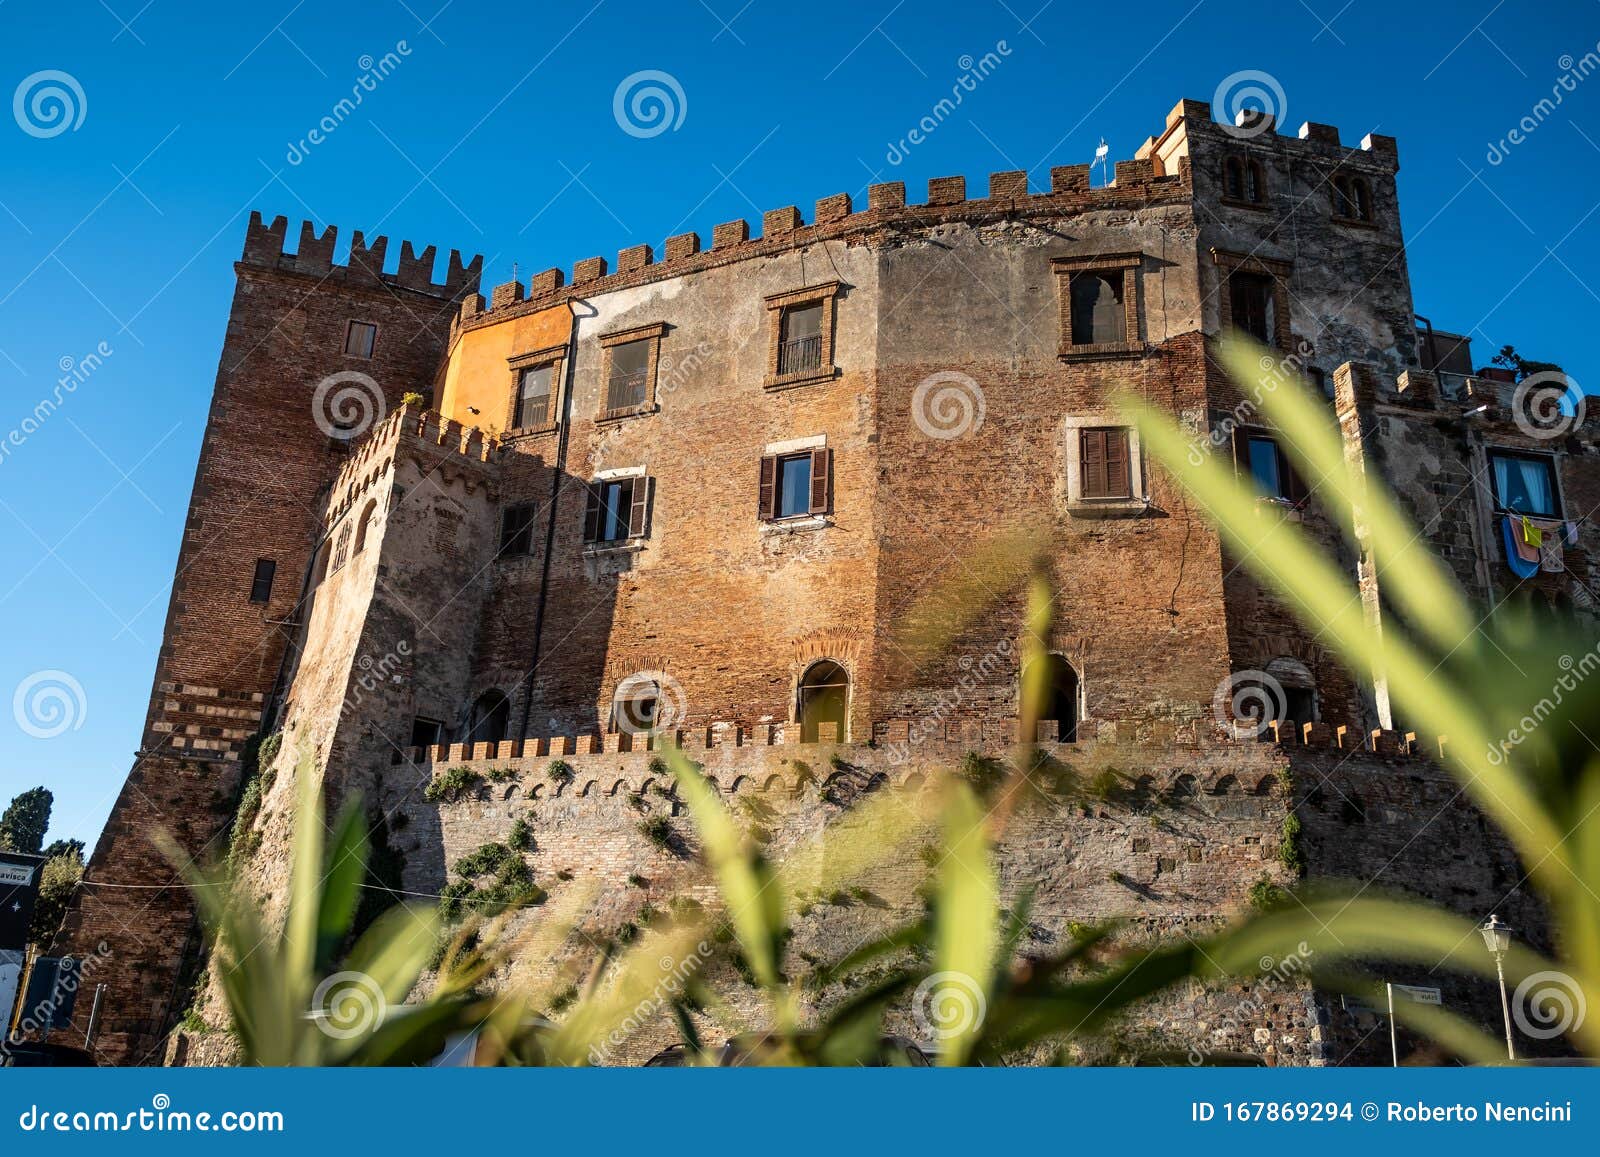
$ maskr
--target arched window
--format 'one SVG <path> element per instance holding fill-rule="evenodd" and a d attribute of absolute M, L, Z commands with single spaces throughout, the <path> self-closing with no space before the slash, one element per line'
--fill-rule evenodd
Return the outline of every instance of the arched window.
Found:
<path fill-rule="evenodd" d="M 1044 664 L 1044 700 L 1041 710 L 1040 721 L 1054 720 L 1058 726 L 1057 734 L 1061 742 L 1075 742 L 1080 715 L 1081 685 L 1078 674 L 1071 664 L 1061 655 L 1052 653 L 1034 662 Z M 1033 687 L 1034 669 L 1032 665 L 1024 672 L 1023 685 L 1026 690 Z"/>
<path fill-rule="evenodd" d="M 497 689 L 491 689 L 480 695 L 473 705 L 468 718 L 467 743 L 499 743 L 506 738 L 509 725 L 510 703 L 506 695 Z"/>
<path fill-rule="evenodd" d="M 373 499 L 368 502 L 361 514 L 355 536 L 354 553 L 358 554 L 363 550 L 366 543 L 369 527 L 376 510 L 377 500 Z"/>
<path fill-rule="evenodd" d="M 849 675 L 841 665 L 831 660 L 821 660 L 811 665 L 803 674 L 799 682 L 796 707 L 796 721 L 800 728 L 802 742 L 817 741 L 820 724 L 832 722 L 837 725 L 837 737 L 840 742 L 847 741 L 847 725 L 849 686 Z"/>
<path fill-rule="evenodd" d="M 1072 345 L 1112 344 L 1127 341 L 1125 312 L 1122 299 L 1123 289 L 1121 271 L 1078 274 L 1071 279 L 1071 315 Z"/>
<path fill-rule="evenodd" d="M 610 731 L 632 734 L 648 734 L 657 728 L 661 699 L 661 690 L 658 681 L 646 675 L 636 673 L 621 681 L 614 693 Z"/>
<path fill-rule="evenodd" d="M 336 538 L 327 573 L 335 573 L 344 566 L 348 556 L 348 550 L 352 532 L 352 527 L 348 518 L 340 528 Z"/>
<path fill-rule="evenodd" d="M 1334 216 L 1348 220 L 1369 222 L 1374 218 L 1370 186 L 1364 178 L 1341 176 L 1334 179 L 1333 190 Z"/>
<path fill-rule="evenodd" d="M 1245 191 L 1244 162 L 1242 158 L 1235 156 L 1228 156 L 1224 162 L 1224 193 L 1227 198 L 1238 200 L 1244 199 Z"/>

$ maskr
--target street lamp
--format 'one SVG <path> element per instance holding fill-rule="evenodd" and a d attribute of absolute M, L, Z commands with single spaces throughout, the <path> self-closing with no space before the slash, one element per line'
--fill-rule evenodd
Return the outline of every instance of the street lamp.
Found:
<path fill-rule="evenodd" d="M 1512 1026 L 1503 967 L 1503 955 L 1509 949 L 1511 937 L 1511 927 L 1499 921 L 1498 915 L 1492 914 L 1479 928 L 1487 948 L 1494 957 L 1497 968 L 1505 1029 L 1508 1058 L 1514 1061 L 1516 1057 L 1513 1040 Z"/>

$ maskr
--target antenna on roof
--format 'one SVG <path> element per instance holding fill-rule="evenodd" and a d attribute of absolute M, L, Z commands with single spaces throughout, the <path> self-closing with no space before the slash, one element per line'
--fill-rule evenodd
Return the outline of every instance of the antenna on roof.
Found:
<path fill-rule="evenodd" d="M 514 261 L 512 271 L 513 275 L 512 280 L 514 283 L 518 277 L 518 263 Z"/>
<path fill-rule="evenodd" d="M 1102 186 L 1109 184 L 1108 169 L 1108 162 L 1109 146 L 1103 137 L 1095 153 L 1094 164 L 1098 164 L 1102 170 Z"/>

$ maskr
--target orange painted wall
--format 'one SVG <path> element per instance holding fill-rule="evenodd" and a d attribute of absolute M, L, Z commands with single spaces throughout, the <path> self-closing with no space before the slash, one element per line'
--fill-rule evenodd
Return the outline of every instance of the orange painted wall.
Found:
<path fill-rule="evenodd" d="M 447 360 L 435 408 L 445 417 L 496 434 L 508 427 L 514 379 L 506 360 L 514 356 L 569 343 L 573 314 L 565 304 L 464 333 Z"/>

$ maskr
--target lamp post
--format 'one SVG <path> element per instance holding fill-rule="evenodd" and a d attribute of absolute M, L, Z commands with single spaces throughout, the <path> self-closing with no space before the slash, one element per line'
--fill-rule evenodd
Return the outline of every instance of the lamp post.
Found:
<path fill-rule="evenodd" d="M 1487 948 L 1494 957 L 1497 968 L 1504 1021 L 1508 1058 L 1514 1061 L 1516 1057 L 1513 1038 L 1512 1025 L 1503 967 L 1503 956 L 1510 946 L 1511 930 L 1508 925 L 1500 922 L 1497 915 L 1492 914 L 1479 928 Z"/>

